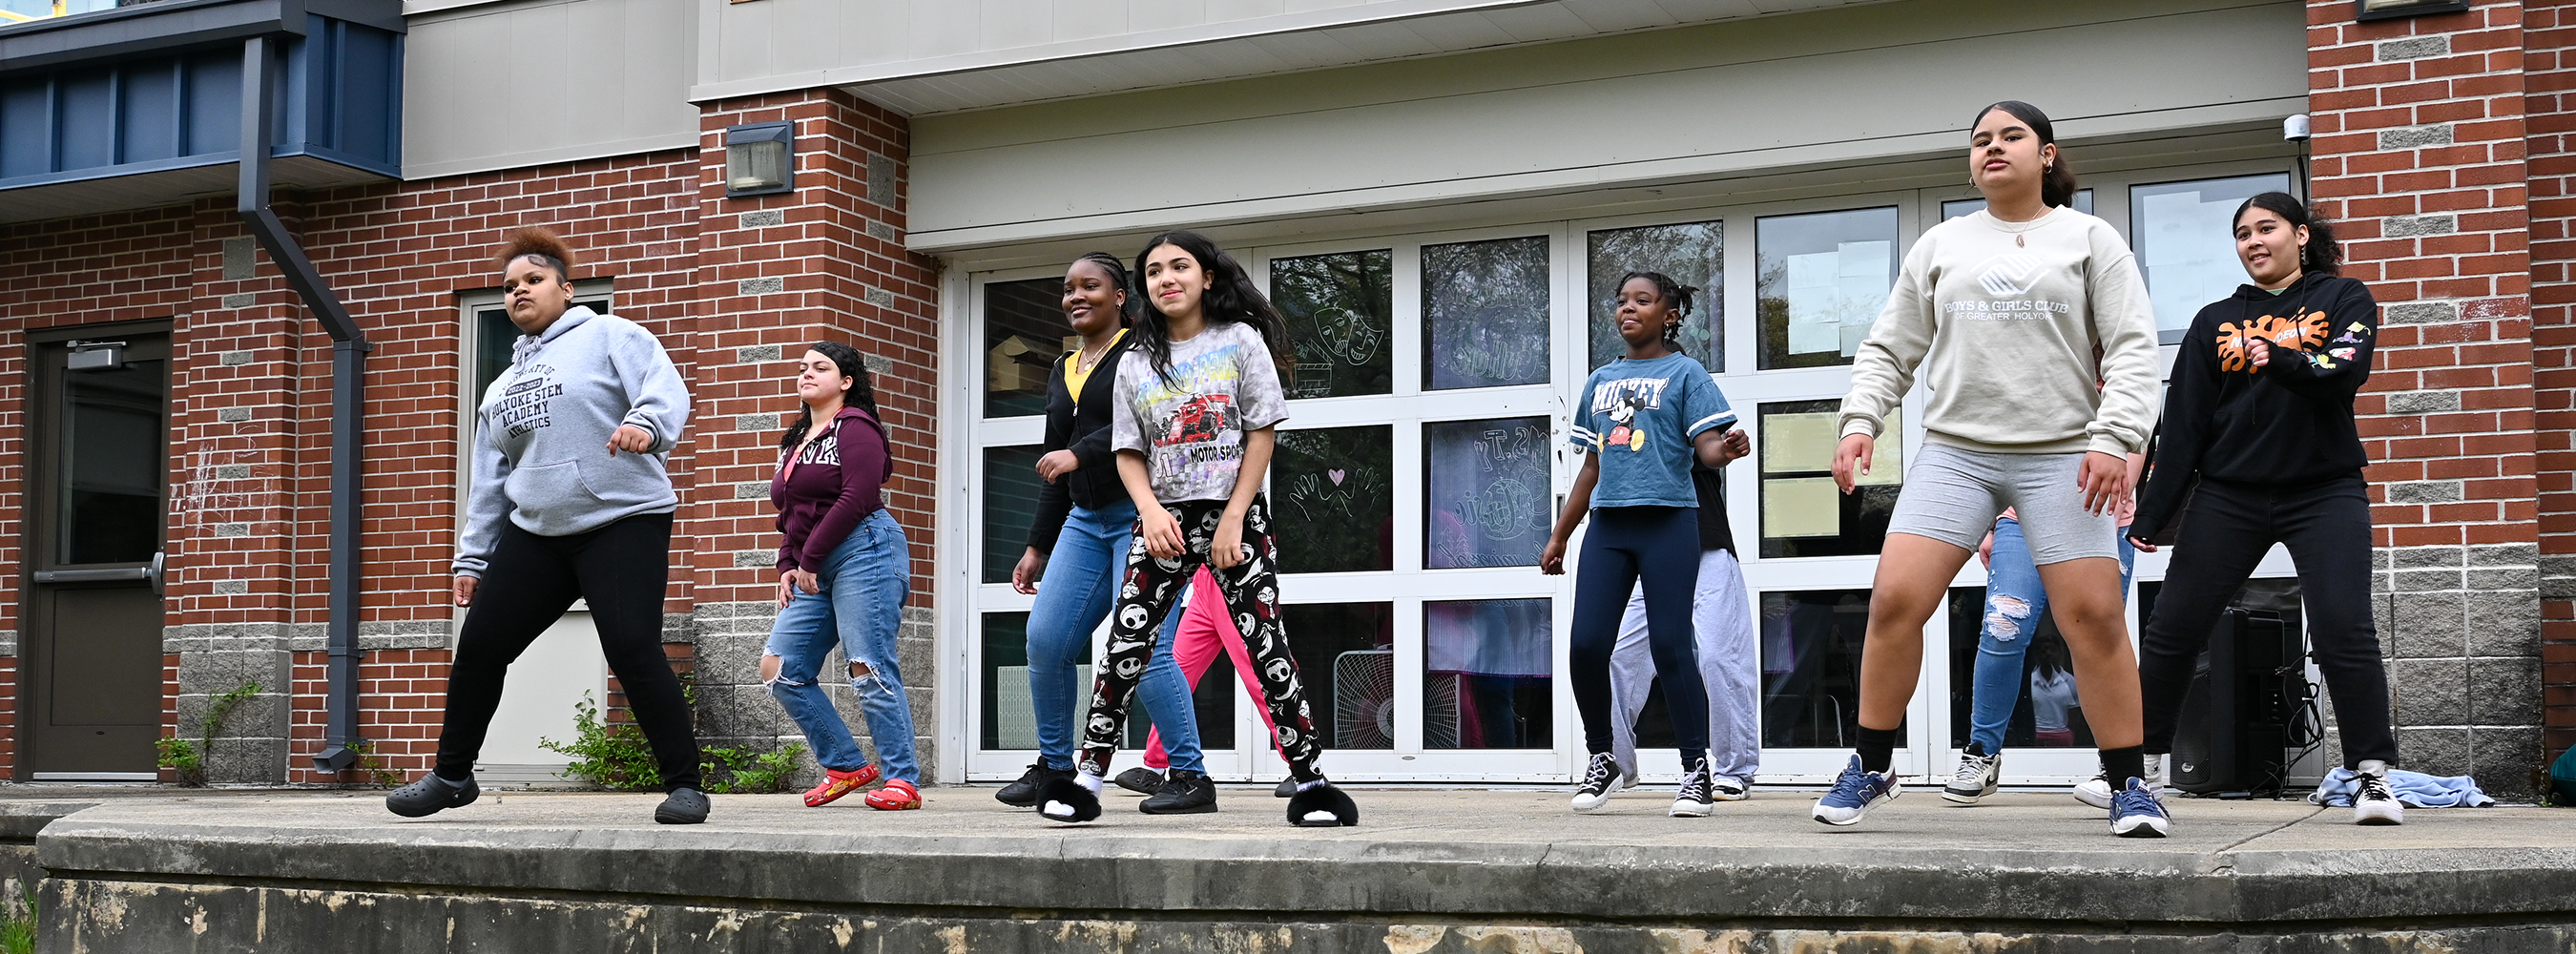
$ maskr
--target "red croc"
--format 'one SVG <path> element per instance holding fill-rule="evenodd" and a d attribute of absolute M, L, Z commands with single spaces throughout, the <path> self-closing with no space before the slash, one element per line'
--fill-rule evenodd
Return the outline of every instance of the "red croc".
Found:
<path fill-rule="evenodd" d="M 826 781 L 803 794 L 804 804 L 809 807 L 822 807 L 875 781 L 881 773 L 875 765 L 864 765 L 859 769 L 846 772 L 826 769 Z"/>
<path fill-rule="evenodd" d="M 865 799 L 865 804 L 872 809 L 891 811 L 920 809 L 922 801 L 913 783 L 902 780 L 892 780 L 876 791 L 869 793 Z"/>

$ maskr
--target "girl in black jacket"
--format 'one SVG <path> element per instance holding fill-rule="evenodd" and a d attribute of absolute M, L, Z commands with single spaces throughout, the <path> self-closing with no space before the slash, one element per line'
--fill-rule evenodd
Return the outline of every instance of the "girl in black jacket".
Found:
<path fill-rule="evenodd" d="M 2363 468 L 2367 463 L 2353 417 L 2353 398 L 2369 374 L 2378 308 L 2363 283 L 2335 275 L 2339 250 L 2328 226 L 2291 195 L 2275 192 L 2257 195 L 2238 208 L 2234 229 L 2237 251 L 2253 282 L 2199 312 L 2175 362 L 2154 465 L 2129 532 L 2144 551 L 2189 497 L 2189 511 L 2174 545 L 2190 559 L 2174 561 L 2142 638 L 2140 651 L 2146 750 L 2151 764 L 2166 761 L 2196 659 L 2231 598 L 2273 543 L 2284 543 L 2296 564 L 2313 651 L 2333 701 L 2347 768 L 2357 773 L 2356 823 L 2399 825 L 2403 809 L 2390 793 L 2385 776 L 2399 756 L 2389 714 L 2389 693 L 2370 607 L 2372 534 Z"/>
<path fill-rule="evenodd" d="M 1017 807 L 1036 807 L 1041 789 L 1050 779 L 1072 779 L 1078 685 L 1075 668 L 1087 658 L 1091 634 L 1108 615 L 1124 572 L 1138 513 L 1120 477 L 1110 441 L 1113 392 L 1120 358 L 1133 346 L 1129 272 L 1118 257 L 1094 251 L 1071 264 L 1066 275 L 1062 305 L 1083 346 L 1057 360 L 1049 380 L 1044 454 L 1036 467 L 1044 481 L 1026 550 L 1012 572 L 1014 589 L 1037 597 L 1027 622 L 1028 675 L 1041 758 L 1022 777 L 995 794 L 998 800 Z M 1149 717 L 1161 731 L 1174 767 L 1204 777 L 1189 686 L 1171 657 L 1168 640 L 1146 669 L 1141 690 Z M 1214 810 L 1189 791 L 1168 799 L 1157 793 L 1141 806 L 1146 812 Z"/>

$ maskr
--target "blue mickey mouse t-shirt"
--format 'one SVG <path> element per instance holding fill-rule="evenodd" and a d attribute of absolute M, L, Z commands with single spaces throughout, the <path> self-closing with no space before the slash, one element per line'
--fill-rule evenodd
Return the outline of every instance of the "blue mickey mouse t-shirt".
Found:
<path fill-rule="evenodd" d="M 1691 440 L 1703 432 L 1732 425 L 1738 418 L 1703 366 L 1685 354 L 1673 354 L 1646 361 L 1618 359 L 1592 372 L 1585 385 L 1569 441 L 1578 448 L 1599 455 L 1599 474 L 1591 502 L 1594 507 L 1643 506 L 1696 507 L 1699 501 L 1690 474 L 1694 453 Z"/>

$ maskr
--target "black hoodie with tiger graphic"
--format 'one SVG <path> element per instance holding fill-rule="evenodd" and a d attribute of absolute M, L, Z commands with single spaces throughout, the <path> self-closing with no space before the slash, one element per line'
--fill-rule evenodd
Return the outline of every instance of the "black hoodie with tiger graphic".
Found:
<path fill-rule="evenodd" d="M 2229 482 L 2280 486 L 2312 483 L 2355 473 L 2368 463 L 2355 423 L 2352 401 L 2370 372 L 2379 309 L 2362 281 L 2311 272 L 2277 294 L 2249 285 L 2200 310 L 2180 348 L 2171 376 L 2152 468 L 2129 534 L 2151 539 L 2176 515 L 2194 476 Z M 2245 342 L 2256 336 L 2275 342 L 2266 367 L 2252 366 Z"/>

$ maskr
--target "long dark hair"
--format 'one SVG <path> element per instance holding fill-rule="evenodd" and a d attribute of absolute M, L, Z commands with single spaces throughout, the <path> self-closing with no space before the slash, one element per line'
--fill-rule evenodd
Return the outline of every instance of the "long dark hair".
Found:
<path fill-rule="evenodd" d="M 2301 250 L 2300 265 L 2303 272 L 2331 275 L 2338 274 L 2342 256 L 2340 245 L 2335 237 L 2330 223 L 2314 213 L 2313 209 L 2292 195 L 2275 191 L 2255 195 L 2240 205 L 2231 218 L 2231 230 L 2249 209 L 2258 207 L 2279 215 L 2293 228 L 2304 227 L 2309 231 L 2309 240 Z"/>
<path fill-rule="evenodd" d="M 2072 204 L 2077 191 L 2077 181 L 2064 149 L 2060 147 L 2054 159 L 2044 169 L 2042 183 L 2042 200 L 2045 206 L 2064 207 Z M 2041 145 L 2056 145 L 2052 121 L 2036 107 L 2021 101 L 2001 101 L 1988 106 L 1978 112 L 1971 124 L 1972 131 L 1989 113 L 2000 110 L 2022 121 L 2039 139 Z"/>
<path fill-rule="evenodd" d="M 1156 235 L 1145 242 L 1135 261 L 1131 298 L 1151 299 L 1143 278 L 1147 258 L 1155 248 L 1168 244 L 1180 248 L 1197 261 L 1206 274 L 1208 286 L 1202 301 L 1202 310 L 1207 322 L 1239 322 L 1252 325 L 1260 334 L 1276 366 L 1289 370 L 1297 362 L 1284 317 L 1253 282 L 1245 268 L 1208 238 L 1189 230 L 1171 230 Z M 1157 307 L 1146 306 L 1137 311 L 1135 329 L 1155 373 L 1166 385 L 1170 384 L 1171 344 L 1168 320 Z"/>
<path fill-rule="evenodd" d="M 1660 299 L 1677 310 L 1678 316 L 1686 318 L 1693 309 L 1695 294 L 1701 289 L 1685 285 L 1662 273 L 1654 271 L 1630 271 L 1621 277 L 1616 287 L 1623 293 L 1625 285 L 1633 280 L 1644 279 L 1654 284 Z M 1666 325 L 1662 330 L 1664 347 L 1676 354 L 1686 354 L 1679 339 L 1681 325 L 1677 322 Z"/>
<path fill-rule="evenodd" d="M 808 349 L 820 353 L 833 363 L 844 377 L 853 382 L 844 396 L 844 405 L 860 407 L 873 418 L 880 417 L 873 395 L 872 382 L 863 357 L 854 347 L 837 342 L 823 341 L 811 344 Z M 811 408 L 800 401 L 801 413 L 795 424 L 782 435 L 780 446 L 782 450 L 793 450 L 813 425 Z"/>
<path fill-rule="evenodd" d="M 1101 251 L 1091 251 L 1077 258 L 1076 263 L 1090 263 L 1104 270 L 1110 279 L 1112 286 L 1126 292 L 1120 307 L 1120 327 L 1133 327 L 1142 302 L 1142 296 L 1135 290 L 1126 264 L 1113 254 Z"/>

